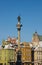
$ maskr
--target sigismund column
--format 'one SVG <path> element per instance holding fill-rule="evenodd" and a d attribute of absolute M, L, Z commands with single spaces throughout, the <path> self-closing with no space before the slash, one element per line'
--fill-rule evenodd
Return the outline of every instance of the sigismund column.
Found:
<path fill-rule="evenodd" d="M 18 21 L 18 22 L 16 26 L 17 26 L 18 34 L 18 50 L 20 50 L 20 42 L 21 38 L 20 37 L 20 33 L 22 25 L 20 19 L 21 21 L 21 17 L 19 16 L 17 17 Z"/>
<path fill-rule="evenodd" d="M 19 16 L 17 17 L 18 21 L 17 25 L 18 35 L 18 46 L 17 57 L 16 65 L 22 65 L 22 58 L 21 60 L 22 56 L 21 58 L 22 54 L 22 53 L 20 49 L 20 42 L 21 38 L 20 37 L 20 33 L 22 25 L 20 19 L 21 21 L 21 17 Z"/>

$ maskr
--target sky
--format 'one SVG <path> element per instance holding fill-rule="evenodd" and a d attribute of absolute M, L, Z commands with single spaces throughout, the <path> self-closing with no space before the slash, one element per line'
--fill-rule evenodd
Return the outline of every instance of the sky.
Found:
<path fill-rule="evenodd" d="M 18 22 L 17 17 L 20 16 L 21 16 L 21 24 L 23 25 L 21 29 L 21 41 L 24 42 L 22 41 L 31 42 L 32 40 L 32 36 L 35 31 L 37 31 L 39 35 L 42 35 L 42 0 L 0 0 L 0 44 L 1 44 L 3 39 L 7 40 L 6 39 L 9 37 L 7 36 L 13 37 L 17 37 L 18 36 L 17 31 L 16 25 Z"/>

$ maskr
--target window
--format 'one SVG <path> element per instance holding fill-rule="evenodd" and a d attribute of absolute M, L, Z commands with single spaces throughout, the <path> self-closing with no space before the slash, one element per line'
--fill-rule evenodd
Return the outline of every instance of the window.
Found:
<path fill-rule="evenodd" d="M 3 64 L 6 65 L 6 64 L 7 63 Z"/>

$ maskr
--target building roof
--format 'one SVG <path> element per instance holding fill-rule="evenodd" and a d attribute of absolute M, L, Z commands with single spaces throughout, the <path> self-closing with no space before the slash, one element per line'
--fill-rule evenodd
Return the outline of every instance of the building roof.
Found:
<path fill-rule="evenodd" d="M 34 36 L 38 36 L 39 41 L 42 41 L 42 35 L 40 35 L 36 32 L 32 35 Z"/>
<path fill-rule="evenodd" d="M 38 36 L 38 33 L 36 32 L 32 35 L 34 36 Z"/>

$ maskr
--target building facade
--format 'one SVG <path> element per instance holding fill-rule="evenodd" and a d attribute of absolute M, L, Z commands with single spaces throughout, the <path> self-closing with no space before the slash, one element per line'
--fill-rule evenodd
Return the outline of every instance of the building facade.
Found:
<path fill-rule="evenodd" d="M 42 47 L 38 47 L 38 48 L 34 50 L 34 65 L 42 65 Z"/>
<path fill-rule="evenodd" d="M 21 47 L 22 57 L 22 61 L 24 64 L 25 65 L 31 65 L 31 58 L 32 60 L 31 53 L 31 48 L 29 43 L 27 42 L 23 42 L 23 46 Z"/>
<path fill-rule="evenodd" d="M 0 49 L 0 65 L 10 65 L 10 62 L 15 62 L 16 61 L 16 57 L 15 59 L 16 55 L 14 51 L 14 49 Z"/>
<path fill-rule="evenodd" d="M 38 35 L 38 33 L 36 32 L 33 34 L 32 43 L 34 50 L 34 65 L 42 65 L 42 35 Z"/>
<path fill-rule="evenodd" d="M 42 65 L 42 36 L 40 34 L 39 36 L 37 32 L 36 31 L 33 35 L 32 42 L 28 43 L 30 42 L 23 42 L 21 43 L 20 41 L 20 50 L 22 54 L 21 55 L 21 60 L 24 65 Z M 16 63 L 17 59 L 17 55 L 18 47 L 18 40 L 17 42 L 16 38 L 8 38 L 7 41 L 3 40 L 2 45 L 0 49 L 0 65 L 10 65 L 11 62 L 11 64 L 14 63 L 12 64 Z"/>

